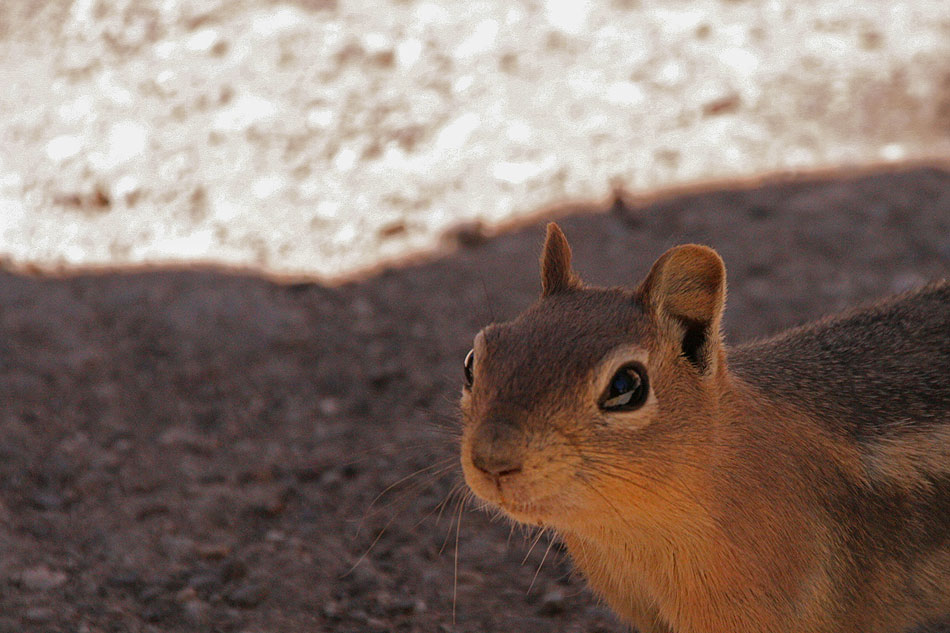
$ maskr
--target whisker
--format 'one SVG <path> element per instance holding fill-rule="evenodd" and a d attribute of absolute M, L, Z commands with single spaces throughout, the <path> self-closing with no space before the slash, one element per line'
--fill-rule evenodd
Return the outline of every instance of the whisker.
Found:
<path fill-rule="evenodd" d="M 357 566 L 364 560 L 379 541 L 396 517 L 396 515 L 393 515 L 386 524 L 379 532 L 372 542 L 363 553 L 351 567 L 348 571 L 343 574 L 340 578 L 344 578 L 354 571 Z"/>
<path fill-rule="evenodd" d="M 382 495 L 391 490 L 394 486 L 405 482 L 409 479 L 423 473 L 427 468 L 416 472 L 409 476 L 403 478 L 378 495 L 366 509 L 357 527 L 356 535 L 358 536 L 366 522 L 370 517 L 393 511 L 396 505 L 402 503 L 402 507 L 395 508 L 395 514 L 399 514 L 412 500 L 405 497 L 397 497 L 379 507 L 373 507 Z M 407 489 L 400 492 L 411 493 L 420 493 L 431 488 L 440 482 L 440 477 L 453 469 L 453 464 L 444 464 L 437 470 L 429 474 L 429 479 L 412 481 Z M 439 466 L 439 464 L 434 464 L 431 468 Z"/>
<path fill-rule="evenodd" d="M 524 565 L 531 553 L 543 534 L 544 534 L 547 528 L 542 528 L 538 533 L 521 563 L 522 567 Z"/>
<path fill-rule="evenodd" d="M 453 498 L 462 492 L 462 488 L 465 482 L 456 482 L 446 496 L 435 508 L 439 509 L 436 519 L 436 525 L 440 522 L 446 507 L 451 503 Z"/>
<path fill-rule="evenodd" d="M 455 546 L 454 567 L 453 592 L 453 611 L 452 609 L 453 627 L 456 623 L 457 590 L 458 586 L 458 570 L 459 548 L 459 536 L 463 504 L 460 502 L 456 526 Z"/>
<path fill-rule="evenodd" d="M 549 543 L 538 567 L 526 592 L 526 595 L 529 594 L 549 553 L 556 539 L 552 536 L 549 540 Z"/>
<path fill-rule="evenodd" d="M 455 508 L 453 511 L 453 517 L 461 512 L 462 506 L 465 499 L 464 494 L 456 500 L 455 504 Z M 441 556 L 448 542 L 448 540 L 451 534 L 452 522 L 450 522 L 449 526 L 442 544 L 439 550 L 439 555 Z"/>

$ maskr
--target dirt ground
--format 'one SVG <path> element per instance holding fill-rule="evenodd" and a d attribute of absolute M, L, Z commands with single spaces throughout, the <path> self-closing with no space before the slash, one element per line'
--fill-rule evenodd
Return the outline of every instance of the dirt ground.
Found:
<path fill-rule="evenodd" d="M 456 504 L 455 403 L 462 377 L 461 362 L 474 333 L 489 320 L 510 317 L 533 299 L 538 289 L 537 257 L 542 237 L 541 222 L 491 239 L 459 230 L 451 255 L 390 270 L 346 286 L 279 285 L 254 277 L 209 270 L 122 272 L 46 280 L 0 272 L 0 631 L 87 632 L 212 631 L 253 633 L 287 631 L 621 632 L 623 627 L 590 597 L 555 543 L 541 567 L 549 542 L 524 533 Z M 837 180 L 775 183 L 751 189 L 726 189 L 638 205 L 631 201 L 606 208 L 561 209 L 580 273 L 596 284 L 634 283 L 666 246 L 695 240 L 716 246 L 727 263 L 731 287 L 725 327 L 732 342 L 760 336 L 826 313 L 947 275 L 950 268 L 950 171 L 916 169 Z"/>

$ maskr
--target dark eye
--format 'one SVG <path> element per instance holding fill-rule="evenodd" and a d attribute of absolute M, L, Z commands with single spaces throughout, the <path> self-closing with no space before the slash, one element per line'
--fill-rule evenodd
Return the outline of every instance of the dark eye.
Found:
<path fill-rule="evenodd" d="M 473 371 L 474 357 L 474 350 L 470 350 L 464 360 L 464 373 L 467 387 L 471 387 L 473 385 L 474 377 Z"/>
<path fill-rule="evenodd" d="M 648 393 L 648 385 L 644 368 L 638 364 L 631 364 L 623 367 L 614 374 L 610 381 L 600 404 L 601 408 L 606 411 L 627 411 L 639 408 L 646 400 Z"/>

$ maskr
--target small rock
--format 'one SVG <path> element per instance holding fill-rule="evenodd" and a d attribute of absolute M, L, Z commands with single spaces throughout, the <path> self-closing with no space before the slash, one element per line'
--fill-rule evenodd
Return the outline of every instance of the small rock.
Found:
<path fill-rule="evenodd" d="M 44 565 L 40 565 L 24 571 L 20 577 L 20 584 L 25 588 L 36 591 L 43 591 L 53 589 L 62 585 L 67 581 L 67 576 L 64 572 L 52 570 Z"/>
<path fill-rule="evenodd" d="M 188 586 L 178 591 L 175 595 L 175 600 L 180 603 L 185 603 L 196 600 L 198 597 L 197 592 L 194 587 Z"/>
<path fill-rule="evenodd" d="M 53 491 L 40 491 L 31 496 L 30 500 L 34 506 L 41 510 L 57 510 L 62 508 L 66 503 L 65 497 Z"/>
<path fill-rule="evenodd" d="M 334 416 L 339 413 L 341 409 L 341 405 L 338 399 L 331 397 L 321 398 L 318 404 L 318 408 L 321 414 L 327 417 Z"/>
<path fill-rule="evenodd" d="M 360 594 L 367 593 L 378 586 L 380 581 L 380 574 L 378 570 L 371 568 L 369 561 L 364 561 L 355 567 L 349 576 L 351 585 L 353 592 Z"/>
<path fill-rule="evenodd" d="M 387 611 L 391 614 L 395 615 L 400 614 L 411 614 L 415 611 L 417 602 L 407 598 L 396 598 L 387 607 Z"/>
<path fill-rule="evenodd" d="M 139 599 L 143 602 L 152 602 L 158 600 L 166 594 L 166 590 L 160 585 L 152 585 L 145 588 L 139 593 Z"/>
<path fill-rule="evenodd" d="M 197 546 L 197 554 L 202 558 L 210 560 L 219 560 L 225 558 L 232 553 L 233 547 L 230 543 L 220 542 L 222 543 L 217 543 L 205 544 Z"/>
<path fill-rule="evenodd" d="M 157 600 L 144 608 L 141 615 L 144 620 L 155 623 L 169 618 L 173 616 L 175 609 L 173 604 L 166 600 Z"/>
<path fill-rule="evenodd" d="M 235 606 L 242 608 L 252 608 L 257 606 L 266 599 L 268 595 L 268 591 L 266 587 L 257 583 L 248 583 L 239 587 L 227 595 L 227 601 Z"/>
<path fill-rule="evenodd" d="M 329 601 L 323 605 L 322 612 L 325 617 L 332 620 L 339 619 L 343 613 L 343 609 L 339 603 L 335 601 Z"/>
<path fill-rule="evenodd" d="M 122 589 L 137 591 L 141 586 L 143 581 L 140 575 L 133 571 L 123 571 L 109 576 L 107 580 L 107 584 Z"/>
<path fill-rule="evenodd" d="M 53 609 L 46 607 L 35 607 L 27 610 L 24 617 L 29 621 L 35 623 L 43 623 L 48 622 L 53 619 L 55 613 L 54 613 Z"/>
<path fill-rule="evenodd" d="M 223 564 L 220 570 L 220 577 L 225 582 L 231 582 L 243 579 L 247 574 L 247 566 L 239 560 L 232 559 Z"/>
<path fill-rule="evenodd" d="M 220 590 L 222 586 L 222 580 L 218 573 L 206 572 L 200 572 L 193 575 L 188 581 L 188 586 L 194 589 L 195 591 L 209 594 Z"/>
<path fill-rule="evenodd" d="M 210 606 L 205 602 L 197 599 L 186 602 L 183 606 L 184 617 L 191 623 L 198 626 L 206 625 L 210 619 Z"/>
<path fill-rule="evenodd" d="M 161 538 L 160 545 L 164 554 L 170 558 L 177 560 L 190 560 L 193 556 L 195 552 L 195 542 L 190 538 L 171 535 L 166 535 Z"/>
<path fill-rule="evenodd" d="M 566 609 L 565 593 L 562 590 L 556 589 L 547 593 L 542 597 L 539 608 L 539 613 L 543 615 L 558 615 L 563 613 Z"/>

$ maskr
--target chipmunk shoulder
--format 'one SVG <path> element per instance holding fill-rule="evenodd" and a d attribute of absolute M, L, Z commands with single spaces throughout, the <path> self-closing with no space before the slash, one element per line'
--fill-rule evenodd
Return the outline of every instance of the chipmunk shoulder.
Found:
<path fill-rule="evenodd" d="M 917 291 L 736 348 L 727 347 L 720 332 L 726 292 L 725 265 L 712 248 L 684 245 L 664 253 L 637 287 L 604 289 L 586 286 L 571 269 L 571 250 L 561 230 L 551 223 L 542 254 L 542 297 L 516 319 L 482 329 L 465 361 L 461 463 L 471 491 L 516 521 L 553 528 L 594 590 L 627 622 L 643 633 L 880 633 L 901 631 L 950 616 L 950 286 L 940 281 Z"/>

